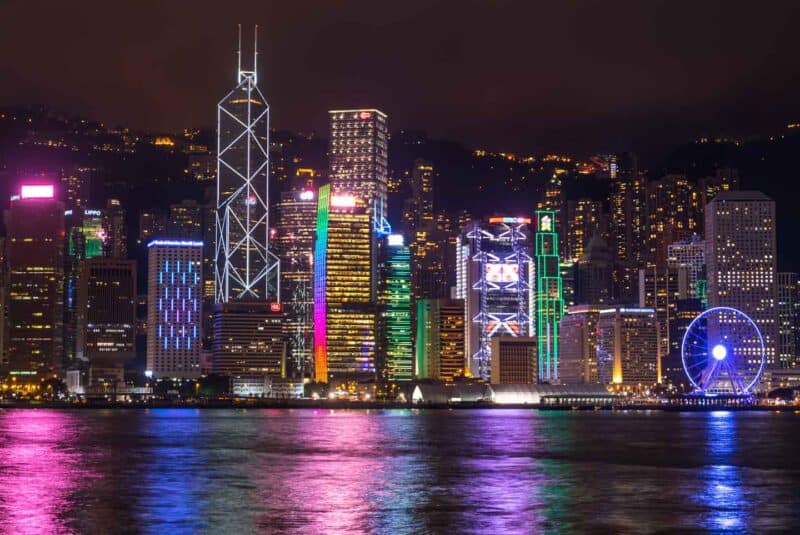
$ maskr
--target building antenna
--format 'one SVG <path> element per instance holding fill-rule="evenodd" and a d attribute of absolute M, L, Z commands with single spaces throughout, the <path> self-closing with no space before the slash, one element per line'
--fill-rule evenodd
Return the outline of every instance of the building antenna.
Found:
<path fill-rule="evenodd" d="M 257 57 L 258 53 L 257 49 L 258 39 L 258 26 L 259 25 L 255 24 L 254 31 L 254 59 L 253 68 L 254 78 L 257 77 Z"/>
<path fill-rule="evenodd" d="M 242 28 L 241 24 L 238 24 L 238 45 L 237 60 L 238 58 L 237 65 L 238 69 L 237 76 L 240 77 L 241 75 L 241 65 L 242 43 Z"/>

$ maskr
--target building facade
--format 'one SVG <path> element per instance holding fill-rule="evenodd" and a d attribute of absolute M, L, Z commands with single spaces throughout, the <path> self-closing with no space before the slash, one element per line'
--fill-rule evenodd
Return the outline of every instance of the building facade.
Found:
<path fill-rule="evenodd" d="M 597 356 L 597 328 L 599 317 L 600 307 L 596 305 L 578 305 L 568 308 L 560 323 L 560 353 L 559 376 L 560 384 L 570 385 L 583 384 L 595 384 L 599 383 Z"/>
<path fill-rule="evenodd" d="M 214 329 L 215 335 L 212 345 L 212 373 L 228 376 L 244 375 L 255 376 L 285 377 L 286 365 L 286 345 L 283 328 L 284 315 L 281 304 L 276 302 L 268 303 L 242 301 L 238 302 L 218 303 L 215 308 L 214 319 Z"/>
<path fill-rule="evenodd" d="M 767 367 L 778 366 L 778 324 L 775 207 L 774 201 L 762 193 L 755 191 L 729 191 L 718 193 L 705 209 L 705 235 L 708 284 L 708 307 L 726 306 L 741 310 L 756 323 L 764 339 Z M 742 348 L 754 370 L 760 366 L 761 345 L 754 342 L 752 347 Z"/>
<path fill-rule="evenodd" d="M 147 370 L 158 378 L 195 378 L 200 376 L 200 358 L 202 346 L 202 255 L 203 243 L 199 241 L 153 240 L 148 245 L 147 353 Z"/>
<path fill-rule="evenodd" d="M 536 339 L 532 337 L 518 337 L 500 336 L 492 340 L 491 379 L 491 384 L 533 384 L 538 382 L 538 371 L 537 346 Z"/>
<path fill-rule="evenodd" d="M 418 301 L 416 318 L 417 324 L 415 376 L 422 379 L 428 378 L 450 382 L 465 375 L 466 352 L 465 333 L 465 309 L 463 299 L 422 299 Z"/>
<path fill-rule="evenodd" d="M 644 389 L 652 386 L 660 381 L 660 363 L 658 357 L 658 325 L 654 309 L 614 307 L 600 310 L 597 331 L 597 359 L 599 380 L 603 384 L 619 385 L 633 389 Z"/>

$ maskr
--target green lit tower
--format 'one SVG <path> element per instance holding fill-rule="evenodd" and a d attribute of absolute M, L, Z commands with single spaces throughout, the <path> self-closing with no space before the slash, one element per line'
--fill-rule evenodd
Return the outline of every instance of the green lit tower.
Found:
<path fill-rule="evenodd" d="M 381 298 L 384 308 L 383 332 L 385 348 L 385 374 L 389 382 L 409 381 L 413 379 L 413 349 L 411 331 L 411 290 L 410 247 L 405 245 L 403 234 L 389 234 L 386 238 L 385 260 L 383 267 L 382 293 Z"/>
<path fill-rule="evenodd" d="M 559 263 L 558 235 L 555 225 L 555 212 L 548 210 L 537 210 L 536 216 L 535 254 L 536 260 L 536 328 L 538 345 L 539 375 L 540 382 L 558 382 L 558 351 L 559 323 L 563 313 L 562 279 L 560 274 Z"/>

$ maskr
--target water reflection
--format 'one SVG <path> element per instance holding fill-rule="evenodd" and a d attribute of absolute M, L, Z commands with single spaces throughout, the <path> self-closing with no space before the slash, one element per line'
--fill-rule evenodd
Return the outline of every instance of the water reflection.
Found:
<path fill-rule="evenodd" d="M 269 410 L 32 411 L 0 411 L 0 533 L 102 532 L 124 530 L 149 533 L 239 533 L 262 532 L 309 533 L 476 533 L 730 531 L 780 531 L 800 523 L 800 463 L 795 449 L 800 437 L 800 415 L 747 414 L 722 412 L 697 414 L 540 412 L 527 410 L 383 411 Z"/>
<path fill-rule="evenodd" d="M 91 476 L 81 465 L 82 453 L 74 449 L 74 414 L 69 412 L 47 411 L 4 411 L 0 416 L 0 492 L 0 533 L 32 534 L 68 532 L 75 521 L 75 503 L 72 498 Z"/>

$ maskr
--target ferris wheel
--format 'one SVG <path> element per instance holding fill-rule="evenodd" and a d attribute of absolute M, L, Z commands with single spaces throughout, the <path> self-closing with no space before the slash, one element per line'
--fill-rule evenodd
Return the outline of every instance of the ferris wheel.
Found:
<path fill-rule="evenodd" d="M 764 340 L 754 321 L 740 310 L 728 307 L 716 307 L 708 310 L 697 316 L 689 325 L 683 339 L 681 352 L 683 366 L 689 380 L 696 390 L 706 393 L 731 393 L 737 395 L 748 395 L 761 378 L 766 360 L 766 353 Z"/>

